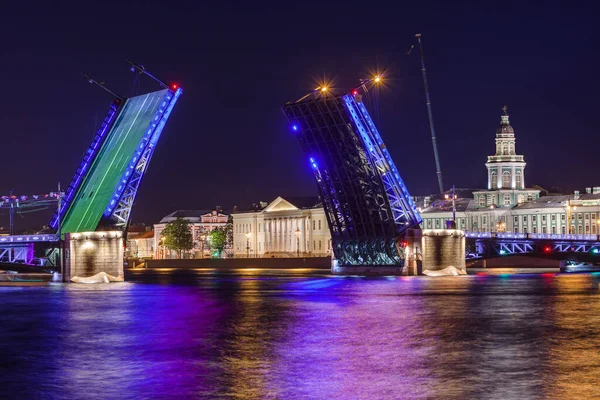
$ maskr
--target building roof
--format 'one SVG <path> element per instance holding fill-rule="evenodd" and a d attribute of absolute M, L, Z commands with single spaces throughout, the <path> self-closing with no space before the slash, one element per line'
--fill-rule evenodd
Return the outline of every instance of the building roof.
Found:
<path fill-rule="evenodd" d="M 452 200 L 436 200 L 429 205 L 426 209 L 422 210 L 421 214 L 424 214 L 436 212 L 452 212 Z M 455 199 L 455 207 L 457 212 L 462 212 L 471 210 L 476 208 L 474 199 L 463 198 Z"/>
<path fill-rule="evenodd" d="M 153 238 L 154 236 L 154 231 L 152 230 L 148 231 L 146 231 L 140 234 L 133 237 L 131 238 L 134 239 L 146 239 Z"/>
<path fill-rule="evenodd" d="M 573 205 L 584 205 L 584 203 L 591 201 L 591 202 L 600 204 L 600 194 L 583 193 L 585 194 L 580 194 L 578 199 L 574 199 L 574 195 L 560 195 L 544 196 L 532 201 L 522 203 L 514 207 L 515 210 L 541 208 L 549 208 L 564 207 L 569 202 Z"/>
<path fill-rule="evenodd" d="M 275 203 L 286 202 L 299 209 L 304 209 L 317 208 L 322 207 L 322 203 L 319 197 L 315 196 L 309 197 L 284 197 L 280 196 L 267 203 L 262 201 L 257 203 L 253 204 L 253 206 L 245 209 L 236 209 L 235 213 L 240 213 L 257 212 L 265 210 L 268 208 L 272 208 Z"/>
<path fill-rule="evenodd" d="M 190 221 L 196 220 L 200 220 L 203 215 L 212 214 L 213 210 L 177 210 L 170 214 L 169 214 L 161 219 L 160 223 L 165 223 L 170 222 L 178 218 L 182 218 L 186 219 Z M 219 213 L 220 216 L 225 214 Z"/>

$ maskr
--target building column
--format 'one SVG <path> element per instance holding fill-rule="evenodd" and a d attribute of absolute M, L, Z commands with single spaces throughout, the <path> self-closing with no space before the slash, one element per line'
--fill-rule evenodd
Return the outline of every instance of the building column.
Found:
<path fill-rule="evenodd" d="M 516 179 L 515 172 L 515 168 L 514 164 L 511 168 L 512 172 L 511 173 L 511 179 L 512 185 L 511 185 L 514 190 L 516 187 Z"/>
<path fill-rule="evenodd" d="M 492 187 L 492 177 L 490 168 L 488 168 L 488 190 L 491 190 L 492 189 L 491 185 Z"/>
<path fill-rule="evenodd" d="M 300 251 L 305 254 L 306 240 L 306 218 L 304 215 L 301 219 L 301 224 L 300 247 Z"/>

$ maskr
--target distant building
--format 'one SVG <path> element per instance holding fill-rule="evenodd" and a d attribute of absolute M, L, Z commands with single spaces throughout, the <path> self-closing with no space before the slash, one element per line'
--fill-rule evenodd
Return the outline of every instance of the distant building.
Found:
<path fill-rule="evenodd" d="M 579 234 L 598 234 L 600 223 L 600 187 L 586 188 L 586 193 L 580 195 L 578 191 L 571 195 L 556 195 L 540 197 L 540 188 L 526 188 L 524 177 L 525 162 L 523 155 L 516 155 L 514 130 L 510 124 L 506 106 L 504 106 L 500 126 L 496 132 L 496 154 L 488 157 L 486 165 L 488 178 L 487 189 L 476 190 L 472 192 L 473 198 L 464 198 L 460 194 L 454 203 L 457 229 L 478 232 L 502 232 L 560 234 L 570 233 Z M 422 229 L 445 229 L 447 221 L 451 221 L 453 216 L 453 206 L 452 199 L 433 201 L 423 207 L 421 214 L 423 218 Z"/>
<path fill-rule="evenodd" d="M 126 255 L 127 257 L 144 258 L 153 258 L 154 256 L 155 243 L 154 234 L 154 230 L 149 230 L 144 232 L 133 234 L 130 232 L 128 232 L 127 240 Z"/>
<path fill-rule="evenodd" d="M 217 210 L 178 210 L 161 219 L 159 223 L 154 225 L 154 257 L 158 259 L 169 258 L 173 258 L 177 255 L 165 248 L 161 241 L 162 233 L 167 223 L 171 222 L 180 217 L 188 221 L 193 235 L 194 244 L 194 248 L 188 255 L 193 258 L 201 258 L 210 256 L 209 251 L 206 234 L 216 228 L 223 228 L 226 226 L 229 216 Z M 232 249 L 225 249 L 226 253 L 230 254 Z"/>
<path fill-rule="evenodd" d="M 233 252 L 235 257 L 306 257 L 331 255 L 331 238 L 323 207 L 317 197 L 285 198 L 279 197 L 268 204 L 264 202 L 256 205 L 252 210 L 233 212 Z"/>

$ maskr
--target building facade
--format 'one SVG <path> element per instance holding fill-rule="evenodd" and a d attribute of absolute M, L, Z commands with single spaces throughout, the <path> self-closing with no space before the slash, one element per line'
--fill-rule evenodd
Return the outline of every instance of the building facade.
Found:
<path fill-rule="evenodd" d="M 515 135 L 514 130 L 510 124 L 506 106 L 502 110 L 500 127 L 496 131 L 495 147 L 496 151 L 494 155 L 488 157 L 486 165 L 488 180 L 487 189 L 476 190 L 472 192 L 473 198 L 458 198 L 433 201 L 420 211 L 423 218 L 422 229 L 444 229 L 455 215 L 457 229 L 475 232 L 504 232 L 558 234 L 598 234 L 600 223 L 600 187 L 586 188 L 586 193 L 580 195 L 578 191 L 571 195 L 540 196 L 540 190 L 526 187 L 524 173 L 526 164 L 523 155 L 516 154 Z"/>
<path fill-rule="evenodd" d="M 154 250 L 155 248 L 154 258 L 158 259 L 173 258 L 177 257 L 176 252 L 166 249 L 162 242 L 162 232 L 167 224 L 175 220 L 180 217 L 188 221 L 193 236 L 194 244 L 194 248 L 186 256 L 193 258 L 199 258 L 210 257 L 210 244 L 208 241 L 207 233 L 216 228 L 224 228 L 228 221 L 229 215 L 224 214 L 217 210 L 178 210 L 161 219 L 159 223 L 154 225 Z M 226 256 L 230 256 L 232 252 L 230 248 L 225 249 Z"/>
<path fill-rule="evenodd" d="M 233 213 L 233 252 L 235 257 L 311 257 L 331 255 L 331 238 L 323 208 L 317 198 L 286 198 L 278 197 L 270 203 L 261 203 L 252 210 Z"/>

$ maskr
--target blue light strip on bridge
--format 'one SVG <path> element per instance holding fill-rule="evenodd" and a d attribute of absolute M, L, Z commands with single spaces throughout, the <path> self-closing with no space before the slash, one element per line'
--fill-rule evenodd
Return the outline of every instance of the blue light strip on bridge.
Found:
<path fill-rule="evenodd" d="M 102 124 L 95 136 L 90 146 L 86 152 L 83 160 L 68 188 L 67 189 L 61 204 L 60 217 L 64 216 L 66 211 L 68 208 L 73 197 L 79 188 L 83 178 L 86 174 L 96 155 L 100 148 L 108 130 L 112 125 L 118 109 L 121 104 L 120 100 L 115 100 L 111 105 L 109 111 Z M 57 229 L 59 215 L 57 210 L 54 215 L 49 225 L 52 229 Z"/>

